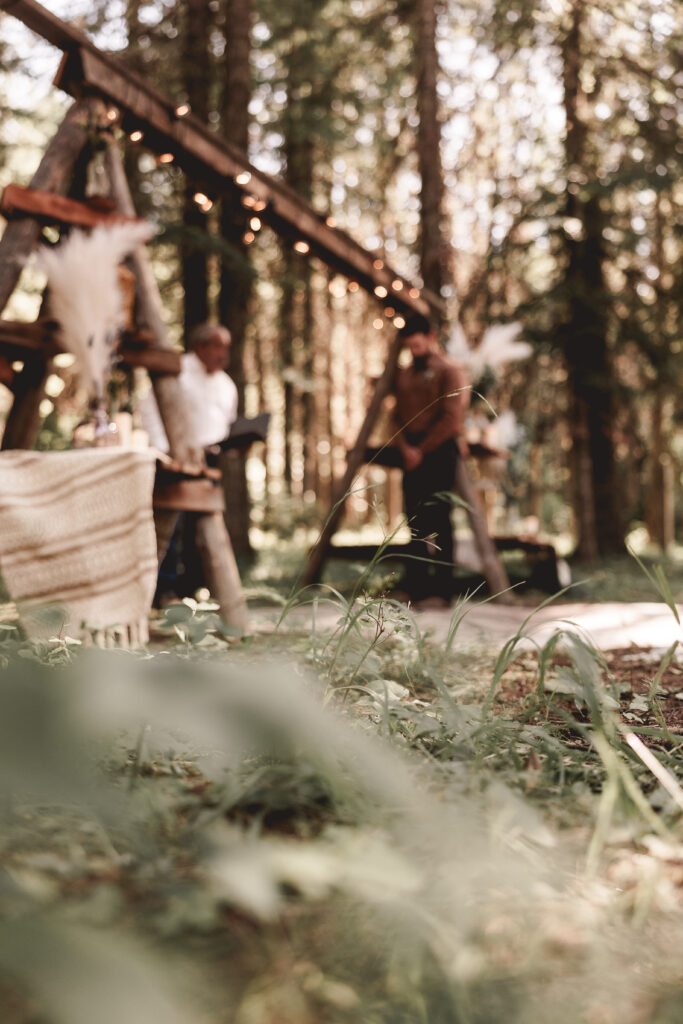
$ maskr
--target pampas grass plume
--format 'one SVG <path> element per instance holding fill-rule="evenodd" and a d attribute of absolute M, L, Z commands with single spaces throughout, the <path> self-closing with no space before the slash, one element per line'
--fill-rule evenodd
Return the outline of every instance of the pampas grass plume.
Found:
<path fill-rule="evenodd" d="M 96 226 L 90 233 L 75 229 L 64 242 L 52 249 L 44 247 L 38 254 L 37 264 L 48 276 L 50 314 L 59 322 L 63 344 L 77 358 L 91 394 L 99 398 L 103 397 L 111 366 L 113 346 L 124 321 L 123 302 L 118 277 L 118 267 L 123 258 L 151 237 L 153 229 L 149 223 L 138 221 Z"/>
<path fill-rule="evenodd" d="M 528 343 L 515 340 L 523 328 L 519 322 L 492 325 L 484 332 L 480 345 L 475 349 L 470 347 L 462 327 L 457 320 L 453 325 L 447 348 L 448 353 L 467 368 L 473 384 L 480 380 L 488 367 L 497 376 L 505 364 L 528 358 L 532 353 L 533 349 Z"/>

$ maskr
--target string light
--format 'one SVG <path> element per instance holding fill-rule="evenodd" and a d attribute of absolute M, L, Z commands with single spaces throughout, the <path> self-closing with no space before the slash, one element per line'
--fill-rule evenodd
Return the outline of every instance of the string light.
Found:
<path fill-rule="evenodd" d="M 246 171 L 238 174 L 234 179 L 236 184 L 241 185 L 246 185 L 251 179 L 251 173 Z"/>
<path fill-rule="evenodd" d="M 253 205 L 254 212 L 260 212 L 266 209 L 267 203 L 263 200 L 256 200 Z"/>
<path fill-rule="evenodd" d="M 166 152 L 159 156 L 158 161 L 161 164 L 168 164 L 172 163 L 174 159 L 174 155 L 170 152 Z"/>
<path fill-rule="evenodd" d="M 74 354 L 70 353 L 59 353 L 53 357 L 54 366 L 61 368 L 67 368 L 73 365 L 76 358 Z"/>
<path fill-rule="evenodd" d="M 302 254 L 307 254 L 310 250 L 310 246 L 306 241 L 301 240 L 296 242 L 295 242 L 293 247 L 295 251 Z"/>
<path fill-rule="evenodd" d="M 384 313 L 386 317 L 392 318 L 396 312 L 394 308 L 389 306 L 384 308 Z"/>
<path fill-rule="evenodd" d="M 250 228 L 255 232 L 259 230 L 262 225 L 261 220 L 257 217 L 251 217 L 249 223 Z"/>
<path fill-rule="evenodd" d="M 129 137 L 132 142 L 136 143 L 142 140 L 144 136 L 143 132 L 139 130 L 136 130 L 131 133 Z"/>
<path fill-rule="evenodd" d="M 384 321 L 380 318 L 378 316 L 373 322 L 373 327 L 378 330 L 382 329 L 384 325 Z"/>
<path fill-rule="evenodd" d="M 253 242 L 255 238 L 255 234 L 251 231 L 247 231 L 243 236 L 242 240 L 245 245 L 249 245 Z"/>
<path fill-rule="evenodd" d="M 405 320 L 401 315 L 396 316 L 393 322 L 394 326 L 399 330 L 405 326 Z"/>
<path fill-rule="evenodd" d="M 325 221 L 326 225 L 331 228 L 332 228 L 336 227 L 337 223 L 336 219 L 332 216 L 328 216 Z"/>
<path fill-rule="evenodd" d="M 257 201 L 253 196 L 246 194 L 242 196 L 241 202 L 244 206 L 249 209 L 253 209 L 255 206 Z"/>
<path fill-rule="evenodd" d="M 411 287 L 408 293 L 410 297 L 415 299 L 420 297 L 420 290 L 414 287 Z"/>
<path fill-rule="evenodd" d="M 175 115 L 178 117 L 183 117 L 190 113 L 191 109 L 190 105 L 188 103 L 184 103 L 175 108 Z"/>
<path fill-rule="evenodd" d="M 348 292 L 357 292 L 360 288 L 358 281 L 353 280 L 348 283 Z"/>
<path fill-rule="evenodd" d="M 118 116 L 118 112 L 116 108 L 112 107 L 107 110 L 106 117 L 109 122 L 113 122 L 117 120 Z"/>
<path fill-rule="evenodd" d="M 388 293 L 386 287 L 379 285 L 375 287 L 374 292 L 377 297 L 382 298 L 386 297 Z"/>
<path fill-rule="evenodd" d="M 65 388 L 65 380 L 56 374 L 51 374 L 45 382 L 44 387 L 46 394 L 51 398 L 57 398 Z"/>
<path fill-rule="evenodd" d="M 378 270 L 383 268 L 384 264 L 382 260 L 380 259 L 375 259 L 373 262 L 373 267 Z"/>
<path fill-rule="evenodd" d="M 401 291 L 403 288 L 403 282 L 399 279 L 395 279 L 392 283 L 392 288 L 396 291 Z"/>
<path fill-rule="evenodd" d="M 341 298 L 345 295 L 347 288 L 346 283 L 342 280 L 337 279 L 330 281 L 328 288 L 331 294 L 337 298 Z"/>
<path fill-rule="evenodd" d="M 196 192 L 193 197 L 194 201 L 199 205 L 203 212 L 208 212 L 212 208 L 213 204 L 212 200 L 202 192 Z"/>

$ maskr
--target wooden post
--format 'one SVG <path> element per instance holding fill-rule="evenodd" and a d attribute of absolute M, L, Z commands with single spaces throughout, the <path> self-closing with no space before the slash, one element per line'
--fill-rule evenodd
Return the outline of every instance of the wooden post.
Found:
<path fill-rule="evenodd" d="M 209 589 L 219 605 L 221 615 L 227 623 L 242 628 L 248 626 L 248 615 L 240 578 L 231 543 L 221 512 L 214 512 L 197 516 L 196 539 Z M 203 453 L 191 445 L 193 433 L 178 378 L 160 376 L 153 379 L 154 391 L 160 414 L 168 438 L 171 457 L 180 461 L 203 461 Z M 137 286 L 136 294 L 139 326 L 153 333 L 159 346 L 170 347 L 161 311 L 161 300 L 146 250 L 141 246 L 131 258 Z M 112 140 L 106 152 L 106 164 L 112 196 L 118 210 L 129 216 L 135 216 L 135 210 L 118 149 Z M 165 553 L 177 519 L 177 513 L 162 510 L 155 515 L 159 561 Z"/>
<path fill-rule="evenodd" d="M 45 396 L 45 382 L 52 370 L 52 360 L 47 360 L 39 355 L 33 355 L 26 360 L 22 369 L 16 375 L 12 386 L 13 402 L 7 417 L 2 437 L 1 450 L 33 449 L 40 425 L 40 404 Z"/>
<path fill-rule="evenodd" d="M 73 104 L 47 148 L 30 184 L 31 188 L 62 194 L 68 190 L 77 161 L 88 142 L 88 129 L 102 108 L 101 100 L 87 99 Z M 39 426 L 39 405 L 44 396 L 44 382 L 50 372 L 51 364 L 39 354 L 27 360 L 14 380 L 14 401 L 8 416 L 2 440 L 3 450 L 18 448 L 29 449 L 33 447 Z M 25 263 L 39 239 L 41 230 L 40 222 L 31 216 L 8 221 L 0 245 L 0 311 L 4 309 L 18 282 Z"/>
<path fill-rule="evenodd" d="M 203 452 L 191 446 L 191 431 L 177 377 L 159 376 L 152 379 L 154 392 L 168 439 L 172 457 L 182 462 L 203 462 Z M 131 255 L 131 263 L 136 282 L 136 318 L 138 328 L 150 332 L 160 347 L 170 348 L 162 311 L 162 303 L 151 265 L 145 248 L 141 246 Z M 136 215 L 122 160 L 115 142 L 112 140 L 105 154 L 105 165 L 109 179 L 112 198 L 119 212 L 131 217 Z"/>
<path fill-rule="evenodd" d="M 461 457 L 456 462 L 456 490 L 466 504 L 466 509 L 476 548 L 481 561 L 483 574 L 487 581 L 491 594 L 498 595 L 497 600 L 501 603 L 510 603 L 510 593 L 504 593 L 510 586 L 508 578 L 494 543 L 489 535 L 484 514 L 468 472 L 465 460 Z"/>
<path fill-rule="evenodd" d="M 390 348 L 386 366 L 376 384 L 372 398 L 354 446 L 347 456 L 347 465 L 343 478 L 334 488 L 331 508 L 318 540 L 311 550 L 302 580 L 304 586 L 318 581 L 331 539 L 338 527 L 343 514 L 346 496 L 363 461 L 370 435 L 380 413 L 382 404 L 391 388 L 403 340 L 397 332 Z"/>

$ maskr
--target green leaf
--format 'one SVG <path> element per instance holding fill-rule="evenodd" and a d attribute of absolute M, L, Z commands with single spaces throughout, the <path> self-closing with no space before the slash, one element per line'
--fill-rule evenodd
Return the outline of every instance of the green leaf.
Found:
<path fill-rule="evenodd" d="M 187 604 L 181 603 L 175 603 L 167 606 L 164 610 L 164 616 L 166 623 L 173 625 L 188 622 L 193 616 L 193 610 Z"/>

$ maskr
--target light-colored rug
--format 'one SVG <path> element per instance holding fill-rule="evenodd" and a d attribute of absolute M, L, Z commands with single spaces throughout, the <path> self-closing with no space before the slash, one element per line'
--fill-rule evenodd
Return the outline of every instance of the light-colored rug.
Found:
<path fill-rule="evenodd" d="M 40 633 L 44 608 L 58 606 L 63 609 L 62 628 L 65 633 L 77 638 L 87 633 L 103 643 L 117 639 L 136 645 L 147 641 L 147 620 L 157 577 L 156 544 L 152 508 L 155 461 L 152 452 L 123 447 L 59 452 L 8 451 L 0 453 L 0 571 L 29 633 Z M 49 630 L 54 633 L 55 615 L 51 615 Z"/>

